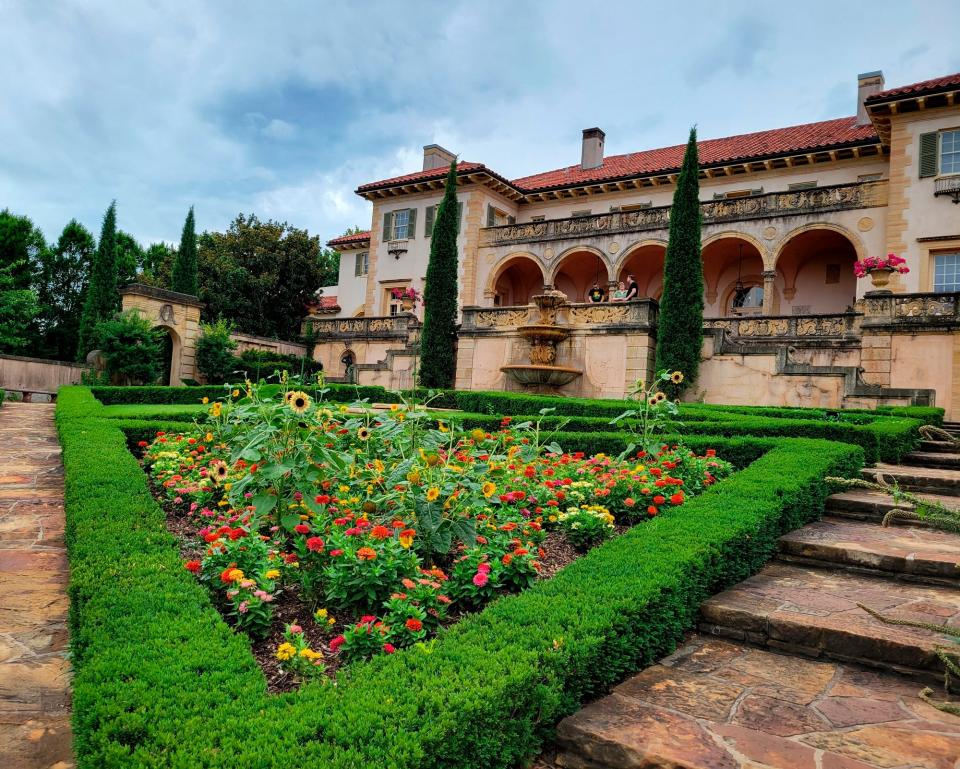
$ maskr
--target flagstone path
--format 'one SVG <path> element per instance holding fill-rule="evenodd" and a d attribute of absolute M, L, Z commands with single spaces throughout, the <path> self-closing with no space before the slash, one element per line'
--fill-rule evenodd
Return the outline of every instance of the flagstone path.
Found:
<path fill-rule="evenodd" d="M 64 537 L 63 470 L 54 422 L 54 404 L 5 403 L 0 409 L 0 769 L 67 769 L 74 766 L 71 747 L 70 714 L 70 667 L 67 657 L 67 593 L 68 569 Z"/>
<path fill-rule="evenodd" d="M 941 668 L 934 647 L 951 643 L 949 636 L 931 630 L 884 624 L 859 607 L 858 603 L 897 618 L 960 627 L 960 536 L 915 525 L 882 528 L 879 520 L 894 504 L 881 492 L 849 490 L 829 498 L 824 519 L 781 537 L 778 558 L 752 577 L 703 603 L 699 630 L 676 653 L 617 686 L 612 694 L 587 706 L 558 725 L 555 755 L 542 757 L 536 767 L 558 766 L 570 769 L 960 769 L 960 717 L 941 712 L 917 696 L 924 685 L 932 686 L 935 700 L 943 697 Z M 946 443 L 925 442 L 921 451 L 906 456 L 902 465 L 879 465 L 862 473 L 871 480 L 877 471 L 925 497 L 960 508 L 960 450 Z"/>

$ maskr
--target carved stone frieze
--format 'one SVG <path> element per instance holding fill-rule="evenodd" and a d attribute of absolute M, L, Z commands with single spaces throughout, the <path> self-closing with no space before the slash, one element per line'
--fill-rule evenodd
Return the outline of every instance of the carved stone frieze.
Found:
<path fill-rule="evenodd" d="M 493 309 L 480 311 L 476 313 L 476 325 L 479 327 L 505 327 L 518 326 L 526 323 L 529 313 L 528 309 L 519 309 L 499 310 Z"/>
<path fill-rule="evenodd" d="M 799 317 L 796 322 L 796 336 L 831 336 L 842 335 L 845 330 L 845 323 L 843 318 L 831 317 L 809 318 L 811 317 Z"/>
<path fill-rule="evenodd" d="M 789 328 L 789 323 L 787 319 L 783 318 L 766 319 L 762 318 L 739 320 L 737 323 L 736 333 L 741 336 L 785 336 Z"/>
<path fill-rule="evenodd" d="M 607 305 L 602 304 L 593 306 L 575 306 L 570 308 L 568 315 L 572 324 L 587 324 L 612 323 L 626 321 L 629 316 L 629 308 L 625 306 Z"/>
<path fill-rule="evenodd" d="M 955 315 L 957 311 L 956 304 L 953 299 L 946 297 L 915 297 L 896 301 L 896 317 L 913 317 L 934 316 L 939 317 Z"/>

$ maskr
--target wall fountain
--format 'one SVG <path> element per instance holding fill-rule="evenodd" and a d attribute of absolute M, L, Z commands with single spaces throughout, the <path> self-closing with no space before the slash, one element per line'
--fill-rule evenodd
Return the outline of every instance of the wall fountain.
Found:
<path fill-rule="evenodd" d="M 542 392 L 556 392 L 556 388 L 566 385 L 582 374 L 582 370 L 564 366 L 555 365 L 557 354 L 557 345 L 569 337 L 570 330 L 557 324 L 557 312 L 567 301 L 566 295 L 559 291 L 548 291 L 532 298 L 539 311 L 539 322 L 518 327 L 519 334 L 530 342 L 530 364 L 509 364 L 500 369 L 518 384 L 527 387 L 533 387 Z"/>

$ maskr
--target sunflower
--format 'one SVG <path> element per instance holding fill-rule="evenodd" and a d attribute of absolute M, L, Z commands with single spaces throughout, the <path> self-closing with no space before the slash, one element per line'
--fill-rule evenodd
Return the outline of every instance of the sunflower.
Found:
<path fill-rule="evenodd" d="M 488 481 L 483 484 L 482 488 L 482 492 L 484 496 L 488 498 L 492 496 L 496 491 L 496 485 L 492 482 Z"/>
<path fill-rule="evenodd" d="M 659 402 L 656 396 L 651 396 L 648 400 L 648 404 L 652 406 L 656 406 Z"/>
<path fill-rule="evenodd" d="M 659 391 L 655 394 L 654 398 L 655 398 L 657 403 L 659 403 L 666 399 L 666 395 L 663 391 Z"/>
<path fill-rule="evenodd" d="M 291 391 L 287 397 L 287 404 L 293 412 L 299 415 L 305 413 L 310 405 L 310 396 L 301 391 Z"/>
<path fill-rule="evenodd" d="M 362 441 L 366 441 L 370 438 L 372 433 L 370 429 L 366 427 L 362 427 L 358 429 L 357 438 Z"/>
<path fill-rule="evenodd" d="M 426 498 L 429 502 L 433 502 L 439 497 L 440 493 L 440 489 L 436 487 L 432 487 L 427 490 L 426 494 Z"/>
<path fill-rule="evenodd" d="M 683 382 L 684 376 L 681 371 L 675 371 L 671 374 L 670 379 L 673 384 L 679 384 Z"/>
<path fill-rule="evenodd" d="M 215 460 L 210 463 L 210 476 L 214 482 L 218 484 L 225 480 L 228 474 L 228 469 L 226 463 L 220 460 Z"/>
<path fill-rule="evenodd" d="M 480 442 L 486 439 L 486 433 L 482 430 L 478 428 L 472 430 L 470 434 L 472 439 L 477 442 Z"/>

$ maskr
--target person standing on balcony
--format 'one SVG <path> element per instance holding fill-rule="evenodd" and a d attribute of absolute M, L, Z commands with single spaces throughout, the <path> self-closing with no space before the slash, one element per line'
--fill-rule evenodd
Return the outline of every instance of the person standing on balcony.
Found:
<path fill-rule="evenodd" d="M 639 291 L 639 287 L 633 274 L 628 274 L 627 288 L 626 292 L 625 301 L 630 301 L 638 298 Z"/>
<path fill-rule="evenodd" d="M 621 302 L 626 301 L 627 295 L 627 289 L 625 284 L 622 280 L 618 284 L 617 289 L 613 293 L 611 299 L 612 302 Z"/>
<path fill-rule="evenodd" d="M 605 291 L 596 282 L 588 293 L 588 301 L 594 303 L 601 303 L 605 301 L 606 297 Z"/>

